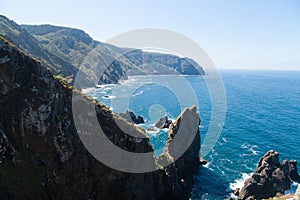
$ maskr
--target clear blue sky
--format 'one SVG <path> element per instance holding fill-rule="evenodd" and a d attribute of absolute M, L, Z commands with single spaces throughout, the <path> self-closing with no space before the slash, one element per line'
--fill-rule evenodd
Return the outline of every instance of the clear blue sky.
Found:
<path fill-rule="evenodd" d="M 176 0 L 117 0 L 84 0 L 54 0 L 50 1 L 18 0 L 0 0 L 0 13 L 21 24 L 52 24 L 79 28 L 84 30 L 96 40 L 104 41 L 117 34 L 134 29 L 149 27 L 169 29 L 186 35 L 202 46 L 218 67 L 223 68 L 267 68 L 296 69 L 300 70 L 300 0 L 205 0 L 182 1 Z"/>

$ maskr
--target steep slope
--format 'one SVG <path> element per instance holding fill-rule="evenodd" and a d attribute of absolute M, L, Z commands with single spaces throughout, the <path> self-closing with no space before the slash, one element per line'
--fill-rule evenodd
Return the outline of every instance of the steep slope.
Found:
<path fill-rule="evenodd" d="M 44 48 L 61 58 L 68 61 L 78 68 L 81 66 L 84 72 L 88 74 L 88 76 L 93 77 L 100 76 L 100 83 L 105 83 L 116 82 L 121 78 L 126 78 L 127 75 L 167 74 L 189 74 L 198 75 L 205 74 L 202 68 L 192 60 L 187 58 L 182 58 L 173 55 L 158 53 L 146 52 L 136 49 L 132 49 L 130 50 L 95 41 L 84 32 L 81 30 L 70 28 L 53 26 L 51 25 L 40 25 L 36 26 L 26 25 L 21 26 L 34 36 L 41 44 Z M 88 63 L 89 67 L 88 69 L 82 64 L 84 61 L 95 48 L 97 49 L 97 57 Z M 97 72 L 100 72 L 104 75 L 102 76 Z M 114 61 L 111 64 L 110 61 Z"/>
<path fill-rule="evenodd" d="M 14 44 L 18 47 L 39 60 L 46 66 L 50 69 L 53 74 L 57 75 L 61 75 L 65 77 L 69 76 L 73 76 L 77 73 L 77 69 L 73 65 L 58 57 L 43 48 L 43 46 L 29 33 L 26 30 L 4 16 L 0 15 L 0 34 L 9 41 Z"/>
<path fill-rule="evenodd" d="M 0 199 L 166 199 L 170 197 L 177 199 L 188 199 L 193 184 L 192 173 L 199 165 L 198 156 L 200 145 L 200 137 L 198 131 L 191 146 L 187 150 L 175 163 L 154 172 L 137 174 L 125 173 L 109 168 L 92 157 L 83 145 L 75 128 L 71 105 L 73 89 L 75 93 L 75 101 L 82 104 L 82 108 L 94 106 L 98 120 L 106 135 L 115 145 L 132 152 L 153 152 L 148 138 L 138 138 L 128 135 L 116 126 L 116 120 L 120 121 L 128 127 L 129 132 L 133 132 L 139 136 L 144 136 L 144 131 L 127 122 L 96 101 L 84 96 L 69 85 L 58 79 L 53 78 L 52 74 L 44 66 L 21 51 L 0 36 Z M 188 129 L 182 129 L 188 133 L 192 126 L 198 130 L 199 118 L 195 108 L 185 110 L 178 118 L 177 122 L 170 130 L 168 140 L 165 151 L 167 156 L 160 159 L 175 159 L 169 143 L 177 133 L 178 128 L 183 121 L 188 121 Z M 90 126 L 89 112 L 82 112 L 82 123 L 86 126 Z M 153 164 L 157 166 L 157 163 L 153 157 Z"/>
<path fill-rule="evenodd" d="M 115 83 L 122 79 L 126 79 L 128 75 L 171 74 L 199 75 L 204 73 L 203 69 L 196 63 L 192 60 L 187 58 L 180 58 L 176 56 L 167 54 L 146 52 L 136 49 L 130 49 L 121 48 L 108 44 L 99 42 L 94 40 L 87 34 L 83 31 L 78 29 L 48 25 L 19 25 L 5 17 L 0 15 L 0 34 L 9 41 L 18 47 L 39 60 L 50 69 L 53 74 L 62 76 L 71 82 L 76 75 L 80 67 L 85 76 L 84 80 L 80 80 L 88 87 L 94 86 L 98 84 L 109 83 Z"/>

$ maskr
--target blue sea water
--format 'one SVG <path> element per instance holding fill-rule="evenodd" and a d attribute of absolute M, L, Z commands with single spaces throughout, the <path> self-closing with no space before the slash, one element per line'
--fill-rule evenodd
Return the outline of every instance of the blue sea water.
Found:
<path fill-rule="evenodd" d="M 255 168 L 259 158 L 271 149 L 279 151 L 281 160 L 288 158 L 300 161 L 300 151 L 299 147 L 300 141 L 300 71 L 269 71 L 225 70 L 220 72 L 222 77 L 226 93 L 227 109 L 225 123 L 222 133 L 213 149 L 205 158 L 209 163 L 199 168 L 195 178 L 195 184 L 192 195 L 192 199 L 223 199 L 229 197 L 232 188 L 241 187 L 242 182 Z M 159 117 L 167 115 L 173 120 L 184 108 L 196 103 L 201 119 L 200 133 L 202 142 L 210 125 L 211 109 L 211 102 L 209 92 L 204 81 L 201 76 L 141 76 L 134 77 L 115 85 L 106 85 L 96 89 L 91 89 L 84 91 L 106 105 L 116 112 L 123 112 L 131 109 L 135 114 L 140 115 L 146 120 L 146 124 L 141 125 L 145 128 L 151 127 Z M 161 153 L 167 136 L 167 130 L 150 130 L 148 135 L 157 155 Z"/>

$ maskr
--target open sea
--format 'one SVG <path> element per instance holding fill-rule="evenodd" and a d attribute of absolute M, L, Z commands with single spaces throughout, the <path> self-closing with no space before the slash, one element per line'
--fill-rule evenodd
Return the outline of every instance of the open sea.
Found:
<path fill-rule="evenodd" d="M 191 199 L 224 199 L 230 197 L 231 190 L 237 187 L 241 187 L 244 180 L 253 172 L 260 157 L 264 155 L 268 150 L 272 149 L 279 152 L 281 161 L 288 158 L 300 161 L 300 105 L 300 71 L 282 71 L 222 70 L 221 74 L 226 93 L 227 108 L 225 123 L 221 134 L 211 152 L 204 157 L 209 162 L 204 166 L 200 166 L 195 177 L 195 184 Z M 111 108 L 116 113 L 132 110 L 135 114 L 143 117 L 147 123 L 140 125 L 144 128 L 152 127 L 156 120 L 165 115 L 174 120 L 181 112 L 183 108 L 196 104 L 201 118 L 200 132 L 202 144 L 211 121 L 211 100 L 207 86 L 201 76 L 136 76 L 120 82 L 120 84 L 104 85 L 97 88 L 84 89 L 85 92 Z M 162 152 L 167 135 L 167 129 L 162 130 L 152 129 L 147 133 L 155 150 L 157 156 Z"/>

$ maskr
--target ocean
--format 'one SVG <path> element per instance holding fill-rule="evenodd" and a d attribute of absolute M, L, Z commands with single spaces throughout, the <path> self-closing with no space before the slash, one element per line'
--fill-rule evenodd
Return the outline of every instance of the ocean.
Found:
<path fill-rule="evenodd" d="M 221 134 L 211 152 L 204 157 L 209 163 L 200 167 L 195 177 L 195 184 L 191 199 L 224 199 L 230 196 L 231 190 L 237 187 L 241 187 L 243 182 L 255 169 L 260 157 L 264 155 L 267 151 L 272 149 L 279 152 L 281 161 L 285 159 L 292 159 L 300 161 L 300 151 L 299 147 L 300 141 L 300 71 L 222 70 L 220 72 L 226 92 L 226 99 L 227 103 L 225 123 Z M 146 129 L 153 126 L 156 120 L 165 115 L 174 120 L 181 112 L 183 108 L 196 104 L 201 118 L 200 132 L 202 144 L 211 121 L 211 101 L 208 88 L 201 76 L 136 76 L 120 82 L 120 84 L 103 85 L 98 88 L 85 89 L 84 92 L 108 106 L 116 113 L 132 110 L 135 114 L 143 117 L 147 123 L 140 125 Z M 161 153 L 167 137 L 167 129 L 160 130 L 152 129 L 147 132 L 157 156 Z"/>

